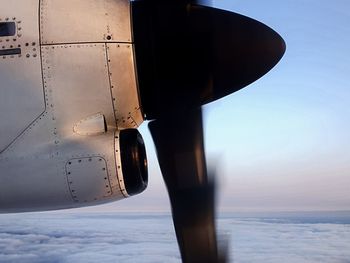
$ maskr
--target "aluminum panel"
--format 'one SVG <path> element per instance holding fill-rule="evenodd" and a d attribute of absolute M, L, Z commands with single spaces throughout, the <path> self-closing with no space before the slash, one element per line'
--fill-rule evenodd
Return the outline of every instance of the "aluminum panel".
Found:
<path fill-rule="evenodd" d="M 133 53 L 133 45 L 129 44 L 122 44 L 115 43 L 107 45 L 108 61 L 110 76 L 111 87 L 116 119 L 119 129 L 128 128 L 136 128 L 144 121 L 140 106 L 140 103 L 136 78 L 135 67 Z"/>
<path fill-rule="evenodd" d="M 58 128 L 57 132 L 63 136 L 70 136 L 74 135 L 73 127 L 81 120 L 98 113 L 104 115 L 108 126 L 116 127 L 114 116 L 113 104 L 111 97 L 105 44 L 75 44 L 73 45 L 67 45 L 47 46 L 42 48 L 43 60 L 43 69 L 46 88 L 50 102 L 49 107 L 53 109 L 54 114 L 54 118 Z"/>
<path fill-rule="evenodd" d="M 130 2 L 126 0 L 73 0 L 41 0 L 40 16 L 41 38 L 41 44 L 47 44 L 70 43 L 103 42 L 109 41 L 116 42 L 131 42 Z"/>
<path fill-rule="evenodd" d="M 72 159 L 67 162 L 66 167 L 66 174 L 72 198 L 76 202 L 88 202 L 100 200 L 106 197 L 111 196 L 111 188 L 109 183 L 108 176 L 107 164 L 105 160 L 101 157 L 92 157 L 88 158 L 84 158 Z"/>
<path fill-rule="evenodd" d="M 0 153 L 6 149 L 19 135 L 45 111 L 45 107 L 40 57 L 38 15 L 39 1 L 34 0 L 23 1 L 19 0 L 9 1 L 0 7 L 0 22 L 9 21 L 15 23 L 16 28 L 14 36 L 6 36 L 0 37 L 0 48 L 2 51 L 0 58 L 0 139 Z"/>
<path fill-rule="evenodd" d="M 110 172 L 109 173 L 112 191 L 119 192 L 118 180 L 116 174 L 114 150 L 114 132 L 116 128 L 116 124 L 111 93 L 106 51 L 106 45 L 101 43 L 95 44 L 84 44 L 62 45 L 46 46 L 42 47 L 43 65 L 43 72 L 47 94 L 48 107 L 54 127 L 55 141 L 55 146 L 59 155 L 66 159 L 94 156 L 102 156 L 108 163 Z M 75 125 L 82 120 L 95 115 L 96 114 L 104 115 L 107 126 L 107 133 L 85 136 L 74 132 Z"/>

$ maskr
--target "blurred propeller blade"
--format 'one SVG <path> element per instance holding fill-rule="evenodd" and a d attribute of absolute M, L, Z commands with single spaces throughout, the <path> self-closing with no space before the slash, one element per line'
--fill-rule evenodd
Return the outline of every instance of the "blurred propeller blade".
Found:
<path fill-rule="evenodd" d="M 133 3 L 133 29 L 135 45 L 135 50 L 141 101 L 147 119 L 155 119 L 167 114 L 171 111 L 192 109 L 237 91 L 258 79 L 268 72 L 281 58 L 285 51 L 285 44 L 282 38 L 273 30 L 267 26 L 253 19 L 234 13 L 210 7 L 197 5 L 184 1 L 137 1 Z"/>
<path fill-rule="evenodd" d="M 155 120 L 149 123 L 149 127 L 154 141 L 161 170 L 169 193 L 172 209 L 174 224 L 183 262 L 200 263 L 209 263 L 219 262 L 214 217 L 215 219 L 214 206 L 214 187 L 208 178 L 204 152 L 202 120 L 201 110 L 197 109 L 186 113 L 186 116 L 180 115 L 174 116 L 164 119 Z"/>
<path fill-rule="evenodd" d="M 152 120 L 149 126 L 155 145 L 160 166 L 170 197 L 175 228 L 183 262 L 188 263 L 209 263 L 226 262 L 225 256 L 219 257 L 215 224 L 214 186 L 207 173 L 204 150 L 201 105 L 216 100 L 241 89 L 263 76 L 281 59 L 285 51 L 285 42 L 275 31 L 263 24 L 250 18 L 238 14 L 201 5 L 210 2 L 205 0 L 136 0 L 132 2 L 132 24 L 139 89 L 143 112 L 148 120 Z"/>

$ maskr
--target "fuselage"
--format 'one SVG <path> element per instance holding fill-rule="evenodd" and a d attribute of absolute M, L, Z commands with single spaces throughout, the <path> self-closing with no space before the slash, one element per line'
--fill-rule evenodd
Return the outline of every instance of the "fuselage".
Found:
<path fill-rule="evenodd" d="M 129 128 L 137 128 L 143 121 L 138 92 L 131 25 L 130 2 L 122 0 L 11 0 L 0 0 L 0 192 L 0 212 L 45 210 L 75 207 L 121 199 L 128 196 L 121 167 L 119 131 Z"/>

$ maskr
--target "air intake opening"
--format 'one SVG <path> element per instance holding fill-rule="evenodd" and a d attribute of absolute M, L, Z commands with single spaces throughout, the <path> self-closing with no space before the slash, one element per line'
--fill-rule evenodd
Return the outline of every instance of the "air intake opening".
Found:
<path fill-rule="evenodd" d="M 121 131 L 120 132 L 120 152 L 122 169 L 124 180 L 126 190 L 129 195 L 135 195 L 140 193 L 146 189 L 148 182 L 148 177 L 147 158 L 146 154 L 145 145 L 141 135 L 137 129 L 126 129 Z"/>

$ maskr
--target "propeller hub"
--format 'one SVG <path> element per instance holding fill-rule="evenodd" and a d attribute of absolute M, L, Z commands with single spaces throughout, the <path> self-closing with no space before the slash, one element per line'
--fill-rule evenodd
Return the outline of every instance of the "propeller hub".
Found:
<path fill-rule="evenodd" d="M 285 51 L 285 45 L 283 39 L 274 31 L 262 23 L 238 14 L 209 7 L 192 4 L 187 1 L 137 1 L 132 3 L 134 40 L 140 95 L 143 109 L 147 119 L 155 119 L 173 112 L 184 112 L 228 95 L 250 84 L 268 72 L 281 58 Z"/>

